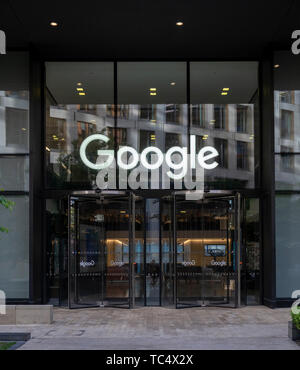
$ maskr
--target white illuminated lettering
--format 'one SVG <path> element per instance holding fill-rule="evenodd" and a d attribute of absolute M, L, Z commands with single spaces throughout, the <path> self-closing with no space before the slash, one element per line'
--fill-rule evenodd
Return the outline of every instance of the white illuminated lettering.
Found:
<path fill-rule="evenodd" d="M 95 170 L 99 170 L 104 169 L 108 167 L 113 163 L 114 157 L 114 151 L 112 150 L 100 150 L 96 153 L 100 156 L 108 156 L 108 159 L 103 163 L 94 164 L 87 158 L 86 151 L 89 144 L 94 141 L 104 141 L 102 142 L 107 143 L 109 142 L 109 138 L 101 134 L 94 134 L 96 135 L 92 135 L 85 139 L 81 145 L 80 150 L 80 156 L 84 164 L 88 167 Z"/>
<path fill-rule="evenodd" d="M 215 160 L 214 162 L 210 164 L 206 163 L 207 161 L 215 158 L 219 156 L 219 154 L 215 148 L 208 146 L 201 149 L 198 155 L 198 159 L 200 166 L 207 170 L 211 170 L 216 168 L 217 166 L 218 168 L 218 164 Z"/>
<path fill-rule="evenodd" d="M 182 148 L 178 147 L 174 147 L 170 149 L 169 149 L 166 155 L 166 162 L 169 167 L 174 170 L 179 170 L 183 169 L 181 173 L 176 175 L 171 171 L 167 173 L 170 178 L 175 180 L 179 180 L 185 177 L 185 176 L 187 172 L 187 149 L 186 147 Z M 178 153 L 182 156 L 182 160 L 181 162 L 177 164 L 172 161 L 172 157 L 174 153 Z"/>
<path fill-rule="evenodd" d="M 146 168 L 150 170 L 155 170 L 161 167 L 162 164 L 164 160 L 163 154 L 159 148 L 153 147 L 148 147 L 142 152 L 141 157 L 141 164 Z M 147 159 L 147 155 L 151 153 L 155 153 L 156 154 L 158 158 L 156 163 L 154 164 L 150 164 Z"/>
<path fill-rule="evenodd" d="M 120 149 L 119 148 L 118 155 L 118 166 L 123 169 L 126 170 L 130 170 L 134 168 L 138 165 L 139 161 L 139 155 L 135 149 L 130 147 L 127 147 L 127 146 Z M 132 159 L 131 163 L 127 164 L 122 161 L 122 157 L 125 153 L 129 153 L 132 155 Z"/>

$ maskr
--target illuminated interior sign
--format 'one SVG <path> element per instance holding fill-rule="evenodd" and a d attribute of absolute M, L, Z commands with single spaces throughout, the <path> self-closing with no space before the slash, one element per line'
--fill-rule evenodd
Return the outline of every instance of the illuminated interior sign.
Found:
<path fill-rule="evenodd" d="M 0 30 L 0 54 L 6 54 L 6 37 L 5 32 Z"/>
<path fill-rule="evenodd" d="M 140 164 L 147 170 L 156 170 L 160 168 L 165 161 L 166 165 L 171 169 L 167 173 L 168 177 L 174 180 L 180 180 L 186 175 L 188 168 L 195 169 L 196 167 L 196 160 L 204 170 L 212 170 L 218 167 L 219 164 L 213 160 L 219 156 L 218 152 L 214 147 L 206 146 L 196 153 L 196 136 L 192 135 L 190 138 L 190 154 L 187 147 L 180 147 L 176 146 L 169 149 L 164 155 L 158 147 L 148 147 L 139 154 L 134 148 L 127 146 L 121 147 L 117 153 L 117 163 L 119 167 L 124 170 L 131 170 L 135 168 Z M 109 138 L 101 134 L 96 134 L 90 136 L 84 140 L 80 148 L 80 157 L 84 164 L 91 169 L 99 171 L 107 168 L 111 166 L 115 159 L 115 155 L 114 150 L 98 150 L 97 153 L 101 163 L 92 163 L 87 156 L 87 148 L 90 143 L 97 141 L 107 144 L 110 140 Z M 181 159 L 179 163 L 173 160 L 175 155 L 179 156 Z M 176 171 L 180 170 L 180 173 L 175 173 L 171 171 Z M 130 161 L 128 161 L 128 154 L 130 157 Z M 123 160 L 125 156 L 126 161 Z"/>

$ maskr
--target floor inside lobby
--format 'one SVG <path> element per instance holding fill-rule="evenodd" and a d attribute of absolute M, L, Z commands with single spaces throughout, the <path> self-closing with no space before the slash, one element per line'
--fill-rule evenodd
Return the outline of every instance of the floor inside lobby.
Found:
<path fill-rule="evenodd" d="M 58 308 L 54 310 L 54 325 L 30 326 L 8 326 L 0 327 L 0 332 L 31 332 L 32 339 L 23 346 L 21 350 L 82 350 L 86 349 L 95 350 L 218 350 L 224 350 L 300 350 L 300 344 L 293 343 L 288 337 L 288 323 L 290 315 L 290 309 L 282 309 L 272 310 L 266 307 L 247 307 L 239 309 L 211 308 L 172 309 L 147 307 L 133 310 L 108 308 L 102 309 L 70 310 Z"/>

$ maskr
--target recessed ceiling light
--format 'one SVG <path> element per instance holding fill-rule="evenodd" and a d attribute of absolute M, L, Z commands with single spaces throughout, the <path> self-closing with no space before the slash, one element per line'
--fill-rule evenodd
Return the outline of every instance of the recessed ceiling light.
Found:
<path fill-rule="evenodd" d="M 84 96 L 87 95 L 83 92 L 80 92 L 79 94 L 80 96 Z"/>
<path fill-rule="evenodd" d="M 150 95 L 153 96 L 157 96 L 157 93 L 153 92 L 151 92 Z"/>
<path fill-rule="evenodd" d="M 169 85 L 174 86 L 176 85 L 176 82 L 173 82 Z"/>
<path fill-rule="evenodd" d="M 150 91 L 155 92 L 153 91 L 157 91 L 157 89 L 155 88 L 150 88 Z"/>
<path fill-rule="evenodd" d="M 185 24 L 181 21 L 177 21 L 179 22 L 176 22 L 176 25 L 180 27 L 184 25 Z"/>
<path fill-rule="evenodd" d="M 82 86 L 82 83 L 80 82 L 76 84 L 78 85 L 76 86 Z"/>
<path fill-rule="evenodd" d="M 223 88 L 223 91 L 230 91 L 230 88 Z"/>
<path fill-rule="evenodd" d="M 277 69 L 281 66 L 279 64 L 275 64 L 274 67 L 276 69 Z"/>
<path fill-rule="evenodd" d="M 84 89 L 82 88 L 77 88 L 77 91 L 84 91 Z"/>
<path fill-rule="evenodd" d="M 50 26 L 53 27 L 58 27 L 58 23 L 54 21 L 52 21 L 51 23 L 50 21 Z"/>
<path fill-rule="evenodd" d="M 226 96 L 228 95 L 228 92 L 222 92 L 221 95 Z"/>

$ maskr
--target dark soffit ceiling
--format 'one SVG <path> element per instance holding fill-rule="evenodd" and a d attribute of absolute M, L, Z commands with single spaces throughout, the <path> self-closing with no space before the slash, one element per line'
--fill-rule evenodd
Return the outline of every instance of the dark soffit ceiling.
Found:
<path fill-rule="evenodd" d="M 31 45 L 39 50 L 46 58 L 71 59 L 186 59 L 254 59 L 260 57 L 264 50 L 270 46 L 281 49 L 290 47 L 292 30 L 300 29 L 300 0 L 294 0 L 211 0 L 207 1 L 201 0 L 115 0 L 105 1 L 87 0 L 83 1 L 55 0 L 48 1 L 34 0 L 1 0 L 0 27 L 7 35 L 8 49 L 25 48 Z M 59 27 L 54 29 L 48 25 L 53 20 L 59 22 Z M 174 24 L 180 19 L 185 23 L 181 29 Z"/>

